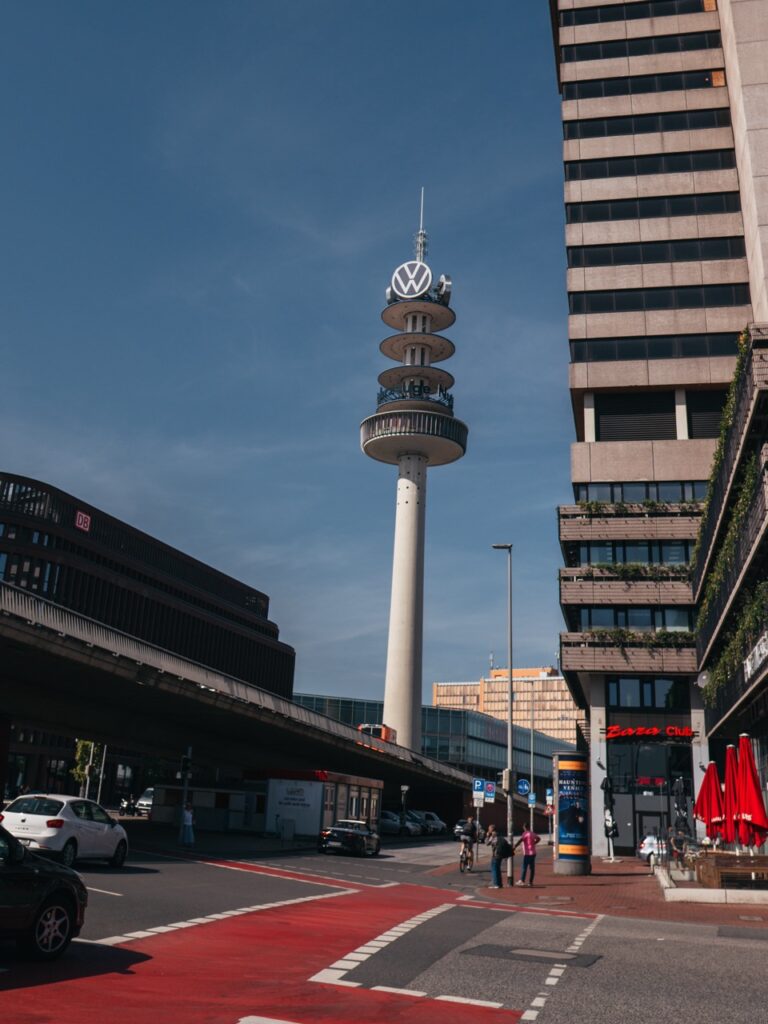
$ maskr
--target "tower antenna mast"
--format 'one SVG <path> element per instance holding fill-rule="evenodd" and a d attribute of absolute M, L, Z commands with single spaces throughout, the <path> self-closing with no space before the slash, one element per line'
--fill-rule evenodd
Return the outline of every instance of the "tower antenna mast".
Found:
<path fill-rule="evenodd" d="M 424 262 L 428 248 L 428 243 L 427 234 L 424 228 L 424 196 L 425 190 L 422 185 L 420 199 L 420 222 L 418 231 L 415 240 L 415 257 L 420 262 Z"/>

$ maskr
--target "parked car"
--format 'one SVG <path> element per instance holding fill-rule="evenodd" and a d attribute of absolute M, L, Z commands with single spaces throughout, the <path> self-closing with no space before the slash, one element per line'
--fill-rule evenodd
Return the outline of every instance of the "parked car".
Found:
<path fill-rule="evenodd" d="M 77 858 L 105 859 L 114 867 L 121 867 L 126 859 L 128 844 L 126 832 L 101 806 L 93 801 L 74 796 L 55 794 L 29 794 L 15 798 L 0 815 L 0 820 L 6 829 L 25 846 L 34 852 L 56 855 L 65 866 L 70 867 Z"/>
<path fill-rule="evenodd" d="M 662 856 L 666 855 L 666 842 L 662 839 L 660 843 L 658 837 L 654 834 L 650 834 L 643 837 L 638 846 L 637 854 L 643 861 L 648 862 L 651 857 L 658 861 L 660 851 Z"/>
<path fill-rule="evenodd" d="M 78 935 L 83 925 L 88 898 L 87 890 L 80 877 L 75 871 L 33 854 L 9 832 L 0 825 L 0 938 L 16 940 L 22 949 L 38 959 L 51 960 L 63 953 L 72 939 Z"/>
<path fill-rule="evenodd" d="M 318 846 L 319 852 L 327 853 L 332 852 L 345 852 L 360 856 L 377 856 L 380 850 L 380 838 L 377 832 L 370 827 L 366 821 L 359 820 L 343 819 L 331 826 L 323 829 L 320 834 Z"/>
<path fill-rule="evenodd" d="M 136 802 L 135 806 L 136 814 L 140 816 L 150 816 L 152 810 L 154 793 L 154 788 L 151 787 L 144 790 L 144 791 Z"/>
<path fill-rule="evenodd" d="M 417 830 L 413 835 L 422 835 L 428 832 L 425 822 L 421 819 L 417 813 L 411 810 L 405 811 L 406 820 L 412 823 Z"/>
<path fill-rule="evenodd" d="M 378 831 L 382 835 L 412 836 L 421 834 L 421 828 L 409 819 L 394 811 L 382 810 L 380 815 Z"/>
<path fill-rule="evenodd" d="M 431 833 L 441 835 L 446 834 L 448 830 L 447 825 L 436 813 L 428 811 L 424 812 L 424 816 Z"/>

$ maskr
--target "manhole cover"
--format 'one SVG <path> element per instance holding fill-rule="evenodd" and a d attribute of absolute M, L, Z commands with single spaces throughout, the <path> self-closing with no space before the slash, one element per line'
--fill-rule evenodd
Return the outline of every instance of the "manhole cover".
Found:
<path fill-rule="evenodd" d="M 576 954 L 549 950 L 509 948 L 504 946 L 490 945 L 481 945 L 463 950 L 462 954 L 509 960 L 523 961 L 534 963 L 557 964 L 584 968 L 589 967 L 602 957 L 594 955 Z"/>

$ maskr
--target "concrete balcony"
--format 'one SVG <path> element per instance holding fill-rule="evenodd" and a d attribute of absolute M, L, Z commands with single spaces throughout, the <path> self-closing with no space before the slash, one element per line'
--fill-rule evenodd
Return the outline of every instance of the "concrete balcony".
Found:
<path fill-rule="evenodd" d="M 632 672 L 636 673 L 693 674 L 697 669 L 696 649 L 689 634 L 680 634 L 680 640 L 686 639 L 689 645 L 680 647 L 664 646 L 648 646 L 654 639 L 660 641 L 659 634 L 630 634 L 634 637 L 620 646 L 616 640 L 611 641 L 607 634 L 614 631 L 605 631 L 605 633 L 565 633 L 560 635 L 561 667 L 564 673 L 591 672 L 610 674 Z M 664 642 L 670 641 L 676 634 L 664 634 Z"/>
<path fill-rule="evenodd" d="M 748 330 L 747 348 L 736 391 L 732 421 L 726 437 L 719 466 L 710 486 L 707 517 L 703 525 L 693 582 L 695 596 L 699 600 L 705 574 L 714 554 L 718 537 L 723 529 L 740 463 L 750 440 L 761 439 L 765 429 L 764 420 L 768 412 L 768 324 L 750 324 Z"/>
<path fill-rule="evenodd" d="M 614 540 L 692 540 L 698 535 L 701 507 L 695 503 L 684 505 L 668 505 L 661 503 L 642 504 L 610 505 L 578 505 L 562 506 L 558 507 L 559 538 L 561 543 L 587 541 Z"/>
<path fill-rule="evenodd" d="M 669 567 L 649 566 L 638 571 L 635 578 L 621 578 L 616 571 L 609 569 L 584 567 L 560 569 L 560 602 L 561 606 L 608 605 L 640 606 L 671 605 L 692 605 L 692 594 L 686 566 L 675 569 Z"/>

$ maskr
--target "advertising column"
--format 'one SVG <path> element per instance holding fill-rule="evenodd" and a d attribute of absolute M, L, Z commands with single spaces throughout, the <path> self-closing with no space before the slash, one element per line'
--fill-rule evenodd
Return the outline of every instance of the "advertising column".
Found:
<path fill-rule="evenodd" d="M 553 758 L 555 820 L 554 825 L 555 843 L 553 853 L 555 874 L 566 875 L 587 875 L 591 870 L 589 836 L 589 788 L 587 755 L 574 753 L 556 753 Z"/>

